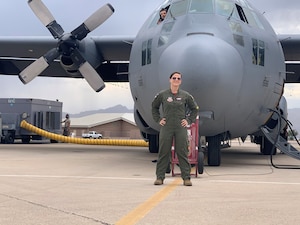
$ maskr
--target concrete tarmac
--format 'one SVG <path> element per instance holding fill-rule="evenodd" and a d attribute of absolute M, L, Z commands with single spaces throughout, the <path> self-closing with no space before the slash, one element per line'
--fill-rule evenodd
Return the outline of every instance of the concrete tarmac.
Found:
<path fill-rule="evenodd" d="M 151 162 L 157 158 L 157 154 L 151 154 L 145 147 L 95 146 L 59 143 L 55 144 L 44 143 L 0 145 L 0 225 L 75 225 L 117 224 L 160 225 L 197 225 L 201 224 L 210 225 L 267 225 L 288 225 L 299 224 L 300 216 L 298 209 L 300 201 L 300 174 L 298 169 L 275 169 L 270 164 L 270 157 L 259 154 L 259 146 L 251 143 L 239 143 L 235 141 L 230 149 L 222 150 L 222 165 L 218 167 L 211 167 L 205 166 L 205 172 L 196 178 L 192 177 L 193 186 L 189 187 L 183 186 L 181 178 L 167 174 L 164 186 L 154 186 L 156 164 Z M 283 154 L 278 154 L 273 157 L 273 164 L 300 167 L 300 161 L 290 158 Z"/>

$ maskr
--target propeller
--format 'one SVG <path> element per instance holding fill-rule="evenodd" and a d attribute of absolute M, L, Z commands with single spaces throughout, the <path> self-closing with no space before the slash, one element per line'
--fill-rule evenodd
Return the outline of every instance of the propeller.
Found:
<path fill-rule="evenodd" d="M 62 28 L 56 21 L 51 13 L 41 0 L 28 0 L 28 3 L 30 7 L 35 14 L 40 20 L 43 24 L 45 26 L 46 26 L 51 33 L 55 38 L 58 38 L 63 35 L 64 31 Z"/>
<path fill-rule="evenodd" d="M 28 0 L 29 6 L 42 23 L 50 32 L 55 39 L 58 39 L 58 43 L 57 47 L 52 49 L 24 69 L 19 75 L 20 80 L 25 84 L 26 84 L 42 73 L 54 60 L 60 56 L 70 57 L 75 65 L 77 65 L 79 71 L 93 89 L 97 92 L 101 91 L 105 86 L 104 82 L 101 77 L 89 62 L 84 57 L 79 50 L 80 41 L 84 39 L 90 32 L 94 30 L 107 20 L 114 12 L 114 8 L 108 3 L 100 8 L 84 21 L 81 25 L 74 29 L 71 33 L 65 34 L 63 29 L 56 21 L 51 13 L 41 0 Z"/>

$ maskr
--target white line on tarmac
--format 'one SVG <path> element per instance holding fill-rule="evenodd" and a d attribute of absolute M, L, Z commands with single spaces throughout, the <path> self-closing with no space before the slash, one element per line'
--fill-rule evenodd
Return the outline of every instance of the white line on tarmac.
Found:
<path fill-rule="evenodd" d="M 147 181 L 151 181 L 154 179 L 153 178 L 133 177 L 107 177 L 87 176 L 69 176 L 49 175 L 16 175 L 2 174 L 4 175 L 0 175 L 0 177 L 10 177 L 15 178 L 13 177 L 22 178 L 52 178 L 67 179 L 65 178 L 74 179 L 97 179 L 116 180 L 134 180 Z M 258 184 L 287 185 L 300 185 L 300 182 L 274 182 L 256 181 L 228 180 L 210 180 L 207 182 L 218 183 L 232 183 L 251 184 Z M 205 180 L 201 180 L 202 182 Z"/>
<path fill-rule="evenodd" d="M 60 178 L 81 179 L 99 179 L 116 180 L 154 180 L 149 178 L 135 177 L 134 178 L 128 177 L 105 177 L 87 176 L 67 176 L 49 175 L 0 175 L 0 177 L 10 177 L 27 178 Z"/>
<path fill-rule="evenodd" d="M 286 182 L 273 182 L 257 181 L 243 181 L 227 180 L 210 180 L 210 182 L 219 183 L 234 183 L 251 184 L 270 184 L 274 185 L 272 184 L 281 185 L 300 185 L 300 183 Z"/>

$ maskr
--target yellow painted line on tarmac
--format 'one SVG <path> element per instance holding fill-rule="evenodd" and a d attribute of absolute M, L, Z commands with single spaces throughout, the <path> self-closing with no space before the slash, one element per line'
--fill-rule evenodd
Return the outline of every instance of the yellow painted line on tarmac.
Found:
<path fill-rule="evenodd" d="M 146 201 L 130 212 L 114 224 L 117 225 L 131 225 L 135 224 L 140 220 L 146 216 L 151 210 L 168 196 L 181 182 L 182 184 L 182 179 L 180 178 L 176 178 L 173 182 L 169 184 L 161 190 L 155 194 Z"/>

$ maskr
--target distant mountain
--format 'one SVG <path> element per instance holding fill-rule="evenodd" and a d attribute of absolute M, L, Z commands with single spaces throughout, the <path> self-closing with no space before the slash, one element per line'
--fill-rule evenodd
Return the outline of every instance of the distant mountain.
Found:
<path fill-rule="evenodd" d="M 133 109 L 129 109 L 126 107 L 122 105 L 115 105 L 117 106 L 110 107 L 110 108 L 94 110 L 81 112 L 77 114 L 70 114 L 69 112 L 70 117 L 73 118 L 83 117 L 86 116 L 99 113 L 133 113 Z M 65 117 L 66 113 L 64 112 L 62 113 L 63 118 Z"/>

